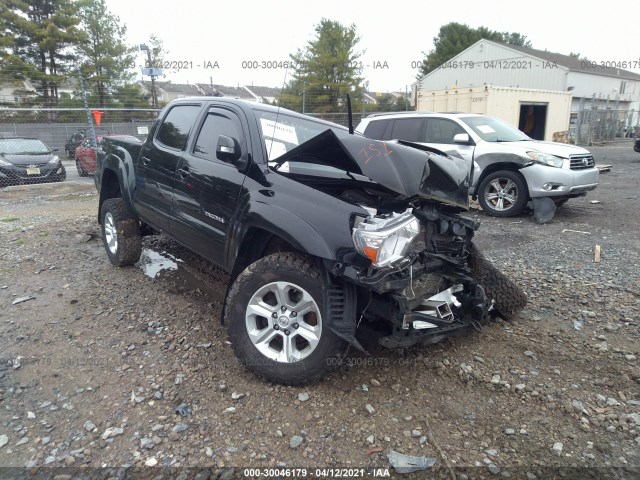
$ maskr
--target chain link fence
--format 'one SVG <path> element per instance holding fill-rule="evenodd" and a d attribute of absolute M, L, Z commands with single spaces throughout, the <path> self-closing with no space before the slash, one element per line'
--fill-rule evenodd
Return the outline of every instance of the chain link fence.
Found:
<path fill-rule="evenodd" d="M 627 139 L 633 139 L 636 135 L 640 134 L 640 119 L 639 112 L 632 110 L 604 108 L 593 108 L 589 105 L 581 104 L 577 113 L 572 114 L 569 135 L 569 140 L 577 145 L 583 145 L 587 146 L 598 143 L 617 141 Z"/>
<path fill-rule="evenodd" d="M 143 141 L 159 111 L 155 109 L 92 109 L 91 117 L 100 117 L 100 124 L 92 120 L 93 126 L 88 123 L 86 111 L 80 108 L 70 109 L 0 108 L 0 188 L 14 185 L 64 181 L 70 168 L 76 170 L 80 176 L 86 176 L 96 171 L 96 152 L 92 132 L 92 126 L 95 133 L 98 153 L 102 137 L 107 136 L 126 136 L 132 140 Z"/>

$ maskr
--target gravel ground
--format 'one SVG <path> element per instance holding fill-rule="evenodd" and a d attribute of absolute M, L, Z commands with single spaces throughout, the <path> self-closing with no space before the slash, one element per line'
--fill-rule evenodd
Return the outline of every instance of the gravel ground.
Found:
<path fill-rule="evenodd" d="M 144 259 L 139 267 L 119 269 L 110 266 L 103 249 L 96 220 L 97 196 L 91 182 L 4 189 L 0 199 L 0 467 L 109 467 L 136 466 L 199 467 L 185 472 L 199 478 L 247 477 L 245 468 L 306 468 L 314 476 L 317 468 L 363 468 L 366 476 L 379 467 L 393 476 L 424 478 L 420 473 L 398 475 L 387 457 L 393 451 L 436 460 L 429 474 L 444 478 L 551 478 L 562 473 L 565 478 L 639 478 L 640 469 L 640 235 L 638 191 L 640 180 L 640 155 L 625 147 L 592 147 L 598 163 L 614 164 L 595 192 L 565 204 L 550 224 L 538 225 L 527 215 L 510 219 L 489 218 L 477 211 L 483 223 L 476 240 L 487 256 L 529 293 L 529 304 L 515 322 L 496 322 L 479 333 L 453 338 L 438 345 L 390 351 L 374 347 L 371 358 L 349 351 L 340 367 L 320 384 L 302 388 L 273 386 L 249 374 L 232 353 L 219 320 L 227 277 L 164 237 L 146 237 Z M 594 262 L 594 245 L 601 245 L 601 262 Z M 154 265 L 162 271 L 152 278 Z"/>

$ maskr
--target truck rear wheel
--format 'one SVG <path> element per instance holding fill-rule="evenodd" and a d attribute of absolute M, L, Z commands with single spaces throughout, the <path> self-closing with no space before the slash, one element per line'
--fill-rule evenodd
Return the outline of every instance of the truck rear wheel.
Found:
<path fill-rule="evenodd" d="M 239 275 L 230 289 L 226 303 L 224 324 L 235 353 L 250 371 L 275 383 L 286 385 L 303 385 L 317 381 L 327 374 L 337 362 L 331 361 L 346 349 L 346 343 L 329 330 L 323 315 L 323 285 L 319 269 L 309 258 L 295 253 L 275 253 L 256 261 Z"/>
<path fill-rule="evenodd" d="M 104 201 L 101 208 L 101 225 L 103 242 L 108 257 L 111 263 L 117 266 L 125 266 L 134 264 L 139 260 L 142 248 L 142 241 L 139 223 L 127 210 L 123 200 L 120 198 L 112 198 Z"/>

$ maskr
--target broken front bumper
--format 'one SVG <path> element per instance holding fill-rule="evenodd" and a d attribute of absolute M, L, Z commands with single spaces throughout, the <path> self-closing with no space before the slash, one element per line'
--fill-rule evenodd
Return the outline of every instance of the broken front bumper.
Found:
<path fill-rule="evenodd" d="M 577 196 L 583 195 L 597 187 L 599 179 L 599 172 L 596 167 L 583 170 L 573 170 L 562 168 L 558 168 L 537 164 L 533 164 L 520 170 L 527 182 L 530 197 L 534 198 L 538 197 Z"/>

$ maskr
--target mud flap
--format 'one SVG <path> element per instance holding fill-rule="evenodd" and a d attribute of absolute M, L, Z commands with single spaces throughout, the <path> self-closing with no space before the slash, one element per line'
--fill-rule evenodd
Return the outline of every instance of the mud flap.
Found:
<path fill-rule="evenodd" d="M 364 353 L 368 354 L 359 342 L 355 337 L 356 325 L 356 309 L 357 305 L 356 286 L 347 282 L 342 286 L 334 285 L 326 268 L 322 268 L 325 286 L 324 291 L 324 320 L 330 330 L 340 338 L 346 341 Z"/>
<path fill-rule="evenodd" d="M 555 203 L 551 198 L 547 197 L 539 197 L 537 198 L 533 198 L 534 218 L 537 224 L 542 224 L 550 222 L 554 218 L 557 207 Z"/>

